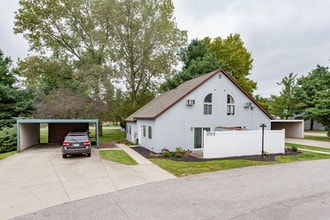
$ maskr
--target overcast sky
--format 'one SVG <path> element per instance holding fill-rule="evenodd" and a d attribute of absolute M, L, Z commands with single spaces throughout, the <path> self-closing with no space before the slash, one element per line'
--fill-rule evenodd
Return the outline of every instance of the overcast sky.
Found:
<path fill-rule="evenodd" d="M 273 94 L 277 94 L 281 88 L 277 83 L 285 76 L 292 72 L 298 76 L 306 75 L 319 64 L 330 67 L 330 0 L 324 0 L 172 0 L 175 7 L 175 16 L 179 28 L 188 31 L 189 40 L 196 38 L 201 39 L 207 36 L 214 38 L 219 36 L 225 39 L 231 32 L 240 34 L 245 46 L 251 53 L 254 60 L 250 77 L 259 84 L 255 93 L 267 97 Z M 0 0 L 0 48 L 6 56 L 10 56 L 15 63 L 18 58 L 24 58 L 28 53 L 28 44 L 21 35 L 14 35 L 12 30 L 14 18 L 14 12 L 18 7 L 18 0 Z"/>

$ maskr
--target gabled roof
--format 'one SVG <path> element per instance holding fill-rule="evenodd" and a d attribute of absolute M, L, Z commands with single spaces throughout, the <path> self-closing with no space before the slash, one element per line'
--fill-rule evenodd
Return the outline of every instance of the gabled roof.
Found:
<path fill-rule="evenodd" d="M 209 73 L 193 79 L 185 82 L 174 89 L 168 91 L 161 94 L 157 97 L 135 112 L 126 119 L 126 121 L 135 121 L 138 119 L 155 119 L 173 106 L 188 95 L 210 79 L 215 75 L 219 73 L 223 74 L 231 81 L 257 106 L 271 119 L 274 119 L 270 114 L 257 103 L 256 100 L 247 93 L 229 74 L 222 69 L 219 69 Z"/>

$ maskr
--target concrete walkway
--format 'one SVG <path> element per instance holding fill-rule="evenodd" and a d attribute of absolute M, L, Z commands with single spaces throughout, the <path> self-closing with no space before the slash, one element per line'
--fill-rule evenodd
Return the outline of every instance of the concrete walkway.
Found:
<path fill-rule="evenodd" d="M 97 148 L 92 150 L 92 157 L 77 156 L 63 159 L 60 146 L 37 146 L 26 150 L 0 161 L 0 219 L 5 219 L 52 206 L 98 195 L 116 191 L 143 184 L 176 178 L 173 175 L 165 171 L 144 158 L 139 157 L 134 150 L 130 149 L 124 145 L 118 146 L 124 150 L 140 164 L 138 165 L 125 165 L 105 160 L 100 159 Z"/>
<path fill-rule="evenodd" d="M 127 146 L 123 144 L 117 144 L 118 147 L 123 150 L 134 159 L 137 163 L 141 165 L 146 164 L 152 164 L 152 162 L 144 157 L 140 154 L 138 153 L 134 150 Z"/>

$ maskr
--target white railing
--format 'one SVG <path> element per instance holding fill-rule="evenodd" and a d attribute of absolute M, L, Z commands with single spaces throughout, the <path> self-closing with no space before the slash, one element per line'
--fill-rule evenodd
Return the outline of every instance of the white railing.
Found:
<path fill-rule="evenodd" d="M 262 130 L 248 131 L 218 131 L 204 132 L 204 141 L 203 158 L 217 158 L 238 156 L 253 155 L 261 155 L 262 149 Z M 281 153 L 285 153 L 285 130 L 264 130 L 264 151 L 270 154 Z"/>

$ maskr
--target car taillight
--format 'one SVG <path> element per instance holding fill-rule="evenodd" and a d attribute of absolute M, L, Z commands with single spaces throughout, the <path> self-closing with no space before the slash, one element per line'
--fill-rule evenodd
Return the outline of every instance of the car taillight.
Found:
<path fill-rule="evenodd" d="M 69 142 L 65 141 L 63 142 L 63 146 L 69 146 L 71 144 Z"/>
<path fill-rule="evenodd" d="M 86 145 L 90 145 L 91 143 L 89 140 L 88 141 L 84 141 L 83 144 Z"/>

